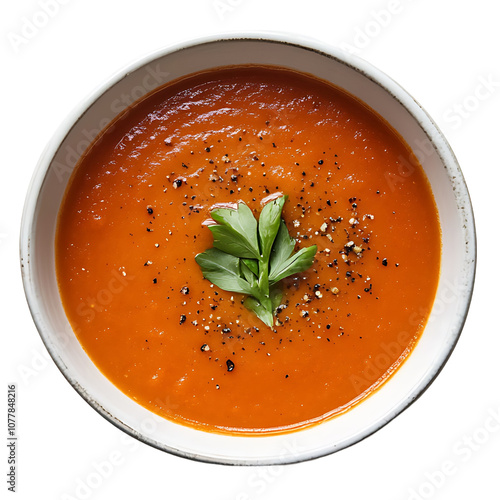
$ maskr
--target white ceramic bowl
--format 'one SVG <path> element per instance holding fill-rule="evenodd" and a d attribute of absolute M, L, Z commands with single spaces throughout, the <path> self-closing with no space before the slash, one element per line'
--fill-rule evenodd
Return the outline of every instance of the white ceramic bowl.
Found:
<path fill-rule="evenodd" d="M 173 46 L 138 61 L 106 82 L 69 115 L 67 120 L 58 130 L 42 155 L 29 188 L 21 227 L 21 261 L 25 292 L 35 323 L 50 354 L 63 374 L 84 399 L 113 424 L 144 442 L 163 450 L 189 458 L 224 464 L 271 464 L 297 462 L 332 453 L 359 441 L 382 427 L 416 400 L 439 373 L 456 344 L 465 320 L 472 293 L 475 269 L 475 234 L 472 208 L 463 176 L 449 145 L 428 115 L 411 96 L 390 78 L 361 59 L 320 43 L 290 35 L 265 33 L 240 36 L 211 37 Z M 288 434 L 254 437 L 230 436 L 200 431 L 162 419 L 125 396 L 100 373 L 79 344 L 66 318 L 57 288 L 54 259 L 54 243 L 57 213 L 72 170 L 80 155 L 99 131 L 132 101 L 176 78 L 213 67 L 247 63 L 277 65 L 312 74 L 344 89 L 369 105 L 390 123 L 413 149 L 429 178 L 437 204 L 442 228 L 442 265 L 437 295 L 428 324 L 420 340 L 406 362 L 379 390 L 345 414 L 315 426 Z"/>

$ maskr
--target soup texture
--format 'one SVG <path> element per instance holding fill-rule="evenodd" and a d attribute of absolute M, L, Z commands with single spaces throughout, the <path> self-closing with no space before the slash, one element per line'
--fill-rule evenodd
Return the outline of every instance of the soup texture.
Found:
<path fill-rule="evenodd" d="M 88 149 L 74 171 L 61 206 L 56 236 L 56 268 L 61 297 L 68 318 L 84 350 L 103 374 L 125 394 L 161 417 L 198 428 L 225 433 L 273 433 L 301 428 L 342 413 L 373 392 L 396 370 L 410 353 L 424 327 L 435 296 L 441 260 L 440 226 L 434 199 L 423 170 L 405 142 L 378 114 L 345 92 L 312 77 L 276 67 L 228 67 L 193 75 L 165 86 L 123 112 Z M 245 296 L 222 290 L 204 278 L 194 257 L 212 246 L 213 236 L 204 224 L 214 204 L 245 202 L 258 218 L 265 199 L 287 194 L 282 216 L 298 250 L 316 244 L 318 249 L 312 267 L 282 281 L 283 297 L 272 329 L 241 304 Z"/>

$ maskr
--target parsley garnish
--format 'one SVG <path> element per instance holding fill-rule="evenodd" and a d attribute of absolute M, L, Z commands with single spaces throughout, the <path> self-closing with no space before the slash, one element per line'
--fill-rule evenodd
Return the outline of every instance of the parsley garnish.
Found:
<path fill-rule="evenodd" d="M 296 273 L 305 271 L 312 265 L 317 249 L 316 245 L 304 248 L 294 253 L 296 241 L 291 237 L 281 215 L 286 196 L 281 196 L 264 204 L 258 223 L 249 207 L 243 202 L 239 202 L 235 208 L 216 208 L 211 211 L 212 219 L 207 224 L 213 235 L 213 247 L 195 256 L 195 260 L 201 268 L 204 277 L 223 290 L 248 295 L 243 304 L 269 327 L 273 326 L 275 312 L 281 301 L 283 294 L 278 282 Z"/>

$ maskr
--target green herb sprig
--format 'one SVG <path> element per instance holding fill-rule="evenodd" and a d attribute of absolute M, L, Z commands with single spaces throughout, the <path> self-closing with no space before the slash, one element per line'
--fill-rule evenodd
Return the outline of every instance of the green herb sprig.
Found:
<path fill-rule="evenodd" d="M 308 269 L 312 265 L 317 249 L 316 245 L 304 248 L 294 253 L 296 241 L 291 237 L 281 216 L 286 196 L 281 196 L 264 204 L 258 222 L 249 207 L 243 202 L 239 202 L 235 208 L 216 208 L 211 211 L 212 220 L 207 223 L 213 237 L 213 247 L 195 256 L 195 260 L 201 268 L 204 277 L 223 290 L 248 295 L 244 302 L 245 306 L 254 313 L 268 326 L 272 328 L 274 321 L 274 314 L 282 299 L 282 291 L 278 283 L 285 278 Z"/>

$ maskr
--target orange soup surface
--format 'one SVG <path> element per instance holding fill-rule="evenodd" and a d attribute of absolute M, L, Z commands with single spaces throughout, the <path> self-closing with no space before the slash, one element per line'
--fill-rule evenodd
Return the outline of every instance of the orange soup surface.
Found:
<path fill-rule="evenodd" d="M 364 104 L 325 82 L 283 69 L 262 67 L 233 67 L 197 74 L 165 86 L 124 112 L 91 146 L 75 169 L 60 211 L 56 239 L 56 268 L 62 300 L 70 322 L 82 346 L 102 373 L 124 393 L 155 413 L 173 421 L 212 431 L 231 433 L 271 433 L 301 428 L 344 412 L 379 387 L 407 357 L 422 332 L 435 296 L 441 256 L 440 229 L 435 203 L 427 179 L 408 146 L 388 124 Z M 243 201 L 259 216 L 264 198 L 279 192 L 288 196 L 282 214 L 291 236 L 297 240 L 296 249 L 315 244 L 319 247 L 311 269 L 283 280 L 283 298 L 274 328 L 269 328 L 242 305 L 243 295 L 224 291 L 204 279 L 194 257 L 212 246 L 213 236 L 203 224 L 214 204 Z"/>

